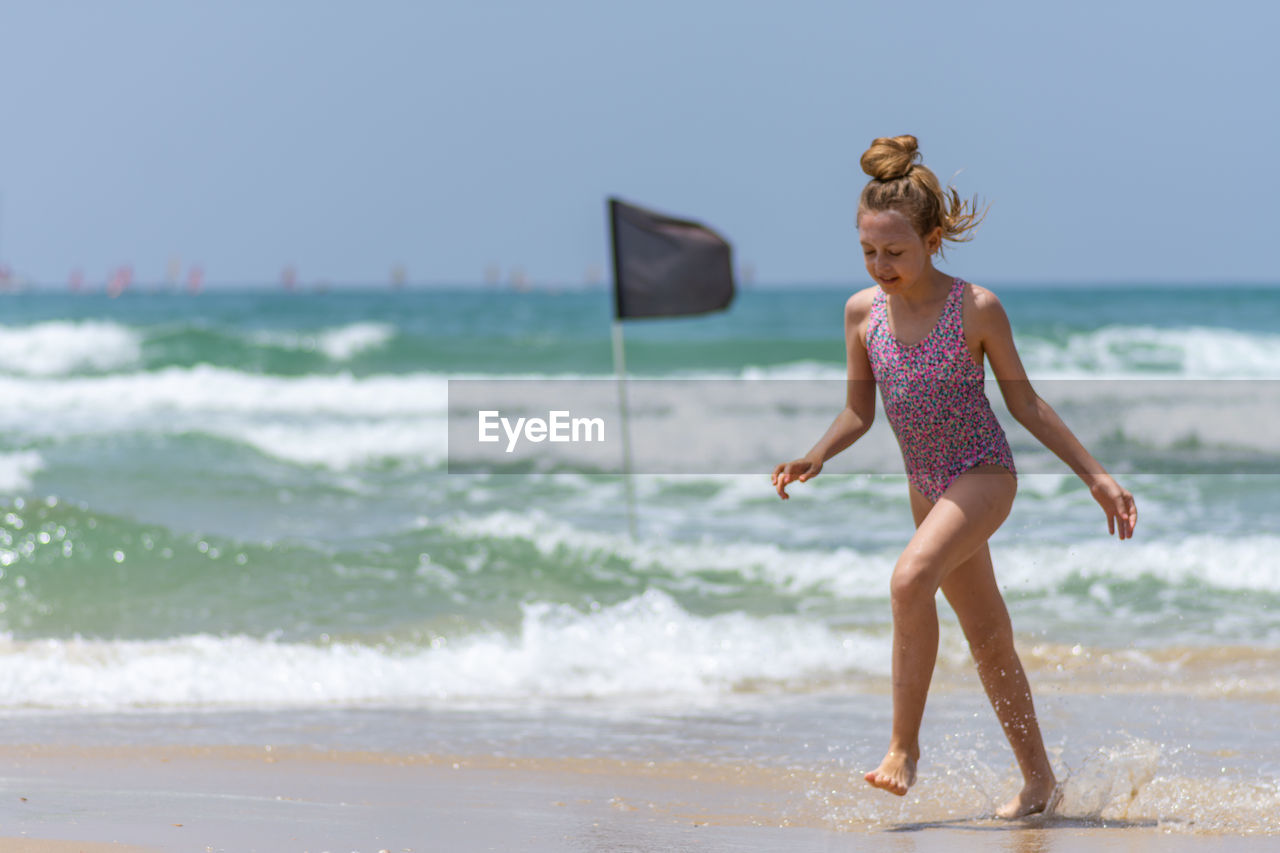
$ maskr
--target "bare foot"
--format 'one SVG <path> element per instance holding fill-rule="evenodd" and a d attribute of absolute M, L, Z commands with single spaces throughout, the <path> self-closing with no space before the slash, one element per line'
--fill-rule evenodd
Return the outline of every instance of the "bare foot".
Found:
<path fill-rule="evenodd" d="M 867 773 L 864 777 L 869 784 L 899 796 L 904 796 L 909 788 L 916 781 L 916 769 L 917 759 L 902 751 L 890 750 L 876 770 Z"/>
<path fill-rule="evenodd" d="M 1053 779 L 1044 782 L 1027 783 L 1020 793 L 996 812 L 996 817 L 1010 820 L 1041 813 L 1049 814 L 1053 812 L 1061 798 L 1061 790 Z"/>

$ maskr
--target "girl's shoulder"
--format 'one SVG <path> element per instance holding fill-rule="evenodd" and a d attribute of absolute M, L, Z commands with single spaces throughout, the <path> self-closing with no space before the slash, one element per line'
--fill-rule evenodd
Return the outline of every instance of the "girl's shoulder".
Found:
<path fill-rule="evenodd" d="M 966 309 L 971 307 L 979 313 L 990 313 L 994 311 L 1003 313 L 1003 308 L 997 295 L 989 288 L 961 279 L 967 285 L 964 300 Z"/>
<path fill-rule="evenodd" d="M 1009 325 L 1008 317 L 997 295 L 988 288 L 966 281 L 967 286 L 963 306 L 967 328 L 971 319 L 973 326 L 980 330 L 1007 329 Z"/>
<path fill-rule="evenodd" d="M 878 285 L 874 285 L 855 292 L 847 301 L 845 308 L 846 319 L 860 321 L 865 319 L 869 314 L 874 303 L 876 295 L 881 291 Z"/>
<path fill-rule="evenodd" d="M 847 338 L 852 332 L 861 341 L 865 342 L 867 330 L 876 296 L 880 289 L 877 284 L 856 292 L 846 301 L 844 324 Z"/>

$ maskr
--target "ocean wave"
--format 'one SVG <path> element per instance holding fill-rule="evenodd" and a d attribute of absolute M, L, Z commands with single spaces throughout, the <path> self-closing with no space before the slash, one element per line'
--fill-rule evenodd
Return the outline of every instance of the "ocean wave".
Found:
<path fill-rule="evenodd" d="M 357 355 L 385 346 L 398 335 L 396 327 L 388 323 L 364 321 L 342 326 L 324 329 L 314 332 L 264 330 L 252 333 L 247 337 L 254 345 L 308 352 L 321 352 L 332 361 L 339 362 L 349 361 Z"/>
<path fill-rule="evenodd" d="M 468 373 L 488 377 L 609 377 L 605 328 L 571 324 L 530 338 L 522 326 L 505 326 L 497 319 L 480 330 L 464 323 L 425 323 L 417 318 L 344 312 L 298 313 L 298 304 L 280 305 L 265 317 L 267 328 L 244 328 L 240 312 L 198 318 L 178 309 L 179 303 L 161 303 L 123 319 L 39 319 L 27 325 L 0 326 L 0 371 L 19 376 L 51 377 L 205 365 L 225 369 L 254 369 L 286 375 L 351 368 L 363 371 L 406 372 L 426 367 L 447 376 Z M 1118 322 L 1090 329 L 1085 315 L 1057 323 L 1043 319 L 1014 328 L 1022 358 L 1032 378 L 1280 378 L 1280 334 L 1198 325 L 1191 313 L 1188 324 L 1170 327 Z M 759 331 L 745 320 L 728 338 L 725 328 L 651 340 L 638 333 L 630 343 L 632 375 L 676 378 L 843 379 L 843 349 L 838 326 L 829 337 L 814 338 L 811 325 L 770 328 L 771 336 L 753 337 Z"/>
<path fill-rule="evenodd" d="M 0 370 L 16 376 L 51 377 L 197 366 L 231 370 L 280 367 L 286 375 L 299 375 L 299 371 L 337 369 L 364 356 L 386 350 L 386 358 L 364 366 L 394 371 L 425 365 L 449 378 L 467 375 L 487 378 L 608 379 L 612 370 L 587 368 L 581 358 L 569 358 L 584 345 L 578 337 L 551 343 L 549 351 L 522 352 L 517 342 L 495 339 L 492 346 L 511 348 L 506 369 L 468 367 L 463 361 L 445 370 L 438 351 L 450 347 L 450 339 L 413 337 L 391 322 L 364 320 L 310 331 L 284 328 L 245 331 L 233 326 L 183 323 L 134 327 L 111 320 L 47 320 L 24 326 L 0 326 Z M 1062 335 L 1042 333 L 1018 335 L 1019 352 L 1032 379 L 1132 378 L 1237 379 L 1280 377 L 1280 335 L 1196 326 L 1177 328 L 1114 325 Z M 760 361 L 746 341 L 741 352 L 700 366 L 696 350 L 680 358 L 681 342 L 670 342 L 663 351 L 665 366 L 654 370 L 637 361 L 632 367 L 632 377 L 698 379 L 843 380 L 844 362 L 804 356 L 799 338 L 793 351 L 779 343 L 773 360 Z M 572 363 L 583 363 L 584 370 L 564 369 Z"/>
<path fill-rule="evenodd" d="M 1025 368 L 1032 380 L 1073 379 L 1271 379 L 1280 378 L 1280 335 L 1204 327 L 1160 328 L 1137 325 L 1113 325 L 1066 335 L 1015 334 Z M 744 352 L 742 367 L 710 369 L 683 367 L 665 375 L 681 378 L 709 379 L 816 380 L 844 379 L 845 364 L 808 359 L 792 360 L 771 364 L 753 364 L 750 352 Z"/>
<path fill-rule="evenodd" d="M 251 447 L 267 456 L 293 464 L 321 467 L 340 472 L 383 463 L 416 463 L 426 469 L 437 468 L 446 461 L 447 430 L 443 419 L 385 418 L 378 420 L 345 420 L 341 422 L 283 423 L 232 422 L 206 429 L 207 433 Z"/>
<path fill-rule="evenodd" d="M 1019 545 L 1001 547 L 997 556 L 1002 583 L 1012 590 L 1041 592 L 1062 590 L 1071 580 L 1081 579 L 1104 584 L 1090 594 L 1105 600 L 1105 584 L 1147 578 L 1171 585 L 1192 585 L 1207 590 L 1280 594 L 1280 562 L 1274 558 L 1280 551 L 1280 536 L 1269 533 L 1226 536 L 1205 533 L 1149 542 L 1129 541 L 1121 544 L 1099 537 L 1098 541 L 1070 546 Z"/>
<path fill-rule="evenodd" d="M 133 367 L 140 363 L 142 350 L 142 335 L 137 331 L 114 322 L 102 320 L 48 321 L 20 327 L 0 326 L 0 371 L 23 376 L 51 377 L 83 372 L 106 373 Z"/>
<path fill-rule="evenodd" d="M 764 582 L 780 592 L 818 591 L 844 600 L 887 599 L 889 578 L 900 549 L 812 548 L 784 548 L 772 543 L 636 541 L 624 534 L 582 529 L 533 510 L 518 513 L 505 511 L 444 521 L 445 528 L 458 537 L 524 540 L 548 558 L 568 552 L 621 557 L 641 576 L 659 567 L 678 576 L 703 571 L 731 571 L 744 581 Z M 1280 536 L 1268 533 L 1231 536 L 1200 534 L 1169 540 L 1116 542 L 1100 534 L 1097 541 L 1070 545 L 1012 542 L 1002 534 L 991 545 L 1001 584 L 1020 594 L 1060 593 L 1074 582 L 1124 582 L 1146 577 L 1167 585 L 1197 585 L 1214 591 L 1280 593 L 1280 562 L 1273 558 L 1280 550 Z"/>
<path fill-rule="evenodd" d="M 518 513 L 507 511 L 447 520 L 442 524 L 453 536 L 490 540 L 518 539 L 529 543 L 545 558 L 572 553 L 588 557 L 617 557 L 629 564 L 633 573 L 641 577 L 659 570 L 685 577 L 701 572 L 730 572 L 741 582 L 761 582 L 786 593 L 820 592 L 844 599 L 886 598 L 895 554 L 887 552 L 866 552 L 851 548 L 821 549 L 786 549 L 774 544 L 734 542 L 683 542 L 631 539 L 625 532 L 609 533 L 586 530 L 550 517 L 536 509 Z"/>
<path fill-rule="evenodd" d="M 515 630 L 427 632 L 413 641 L 325 640 L 321 642 L 287 642 L 267 636 L 192 634 L 152 640 L 0 638 L 0 710 L 43 709 L 104 710 L 202 708 L 292 708 L 360 705 L 414 707 L 463 701 L 478 703 L 549 699 L 613 699 L 704 700 L 739 692 L 866 688 L 871 681 L 883 683 L 890 673 L 891 633 L 887 626 L 835 629 L 814 618 L 791 615 L 694 614 L 660 590 L 650 589 L 610 606 L 577 607 L 546 601 L 526 602 Z M 1274 675 L 1275 650 L 1240 647 L 1198 648 L 1181 646 L 1145 651 L 1128 648 L 1052 647 L 1034 643 L 1022 651 L 1035 680 L 1052 693 L 1175 695 L 1219 699 L 1224 696 L 1270 700 L 1280 695 L 1280 680 Z M 972 667 L 960 629 L 945 620 L 940 633 L 938 689 L 972 689 Z"/>
<path fill-rule="evenodd" d="M 204 435 L 237 443 L 286 462 L 346 471 L 359 466 L 393 461 L 433 468 L 443 464 L 448 444 L 446 418 L 448 379 L 428 374 L 362 377 L 346 374 L 293 377 L 268 376 L 206 366 L 94 377 L 44 378 L 0 376 L 0 393 L 8 404 L 0 413 L 0 430 L 27 442 L 119 434 L 166 435 Z"/>
<path fill-rule="evenodd" d="M 179 414 L 240 413 L 300 415 L 389 416 L 442 414 L 446 409 L 448 378 L 434 373 L 357 377 L 347 373 L 290 377 L 265 375 L 205 365 L 106 376 L 51 379 L 0 377 L 0 390 L 11 411 L 20 410 L 24 417 L 11 416 L 16 424 L 34 417 L 62 417 L 69 421 L 136 421 Z"/>
<path fill-rule="evenodd" d="M 1112 325 L 1064 334 L 1015 332 L 1019 353 L 1032 379 L 1280 379 L 1280 335 L 1201 326 L 1159 327 L 1140 325 Z M 844 361 L 794 356 L 803 340 L 777 341 L 770 351 L 776 361 L 762 360 L 748 344 L 736 358 L 738 365 L 726 364 L 723 355 L 716 366 L 699 367 L 696 346 L 691 343 L 688 358 L 679 356 L 680 342 L 669 342 L 662 361 L 669 366 L 654 371 L 639 364 L 631 370 L 636 378 L 791 380 L 842 380 L 845 376 Z M 832 353 L 842 353 L 842 346 L 835 346 Z"/>
<path fill-rule="evenodd" d="M 1217 450 L 1247 451 L 1263 454 L 1256 462 L 1270 462 L 1271 471 L 1276 468 L 1274 454 L 1280 450 L 1280 382 L 1269 380 L 1188 380 L 1178 381 L 1133 379 L 1129 380 L 1093 380 L 1049 381 L 1037 383 L 1037 392 L 1077 427 L 1087 444 L 1097 441 L 1122 442 L 1134 451 L 1156 450 L 1176 466 Z"/>
<path fill-rule="evenodd" d="M 341 642 L 321 645 L 279 642 L 242 636 L 195 635 L 155 641 L 64 640 L 0 641 L 0 707 L 99 709 L 230 706 L 285 707 L 355 704 L 417 704 L 460 699 L 499 700 L 534 697 L 694 696 L 714 695 L 767 683 L 801 682 L 852 673 L 886 674 L 889 638 L 834 632 L 820 624 L 793 617 L 752 617 L 737 613 L 700 617 L 689 614 L 664 593 L 651 590 L 614 606 L 580 611 L 562 604 L 526 603 L 518 635 L 492 633 L 437 639 L 424 646 L 393 647 Z"/>
<path fill-rule="evenodd" d="M 467 393 L 480 400 L 484 395 L 543 412 L 566 403 L 615 421 L 618 392 L 612 380 L 557 381 L 529 377 L 494 383 L 486 380 L 451 386 L 452 377 L 432 373 L 353 375 L 348 373 L 277 376 L 203 365 L 107 375 L 62 377 L 0 376 L 0 393 L 8 404 L 0 413 L 0 429 L 28 440 L 128 432 L 148 434 L 202 433 L 241 442 L 281 460 L 341 468 L 390 459 L 438 466 L 448 450 L 451 425 L 474 439 L 475 423 L 465 421 Z M 1037 388 L 1092 447 L 1102 440 L 1119 459 L 1139 451 L 1135 470 L 1157 473 L 1212 472 L 1216 464 L 1276 465 L 1280 442 L 1280 384 L 1272 382 L 1147 382 L 1069 381 L 1037 384 Z M 736 474 L 770 470 L 778 459 L 793 457 L 800 442 L 822 433 L 843 400 L 841 380 L 799 380 L 780 386 L 743 380 L 636 384 L 632 391 L 631 434 L 635 472 L 650 473 Z M 602 442 L 525 445 L 509 457 L 493 445 L 456 444 L 451 461 L 479 466 L 535 461 L 554 470 L 609 471 L 619 467 L 618 446 Z M 893 475 L 901 470 L 892 432 L 878 427 L 832 467 Z M 1255 454 L 1242 460 L 1217 454 L 1220 449 Z M 1006 419 L 1014 440 L 1031 441 Z M 447 423 L 451 397 L 457 397 L 453 423 Z"/>
<path fill-rule="evenodd" d="M 0 492 L 9 494 L 28 491 L 32 488 L 32 476 L 44 467 L 44 459 L 38 452 L 30 450 L 0 453 Z"/>
<path fill-rule="evenodd" d="M 1062 339 L 1034 336 L 1018 336 L 1019 352 L 1031 378 L 1109 378 L 1161 376 L 1194 379 L 1223 378 L 1280 378 L 1280 336 L 1276 335 L 1206 327 L 1159 328 L 1144 326 L 1112 325 L 1089 331 L 1073 333 Z"/>

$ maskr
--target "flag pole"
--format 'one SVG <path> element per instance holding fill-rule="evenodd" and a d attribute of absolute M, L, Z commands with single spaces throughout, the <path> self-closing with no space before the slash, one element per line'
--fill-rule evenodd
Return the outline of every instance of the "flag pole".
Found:
<path fill-rule="evenodd" d="M 700 223 L 655 213 L 610 197 L 608 203 L 613 260 L 614 316 L 612 331 L 613 357 L 618 386 L 623 456 L 623 475 L 628 527 L 632 539 L 636 539 L 635 499 L 626 386 L 623 320 L 633 317 L 667 317 L 700 314 L 728 307 L 734 295 L 731 246 L 723 237 Z"/>
<path fill-rule="evenodd" d="M 635 516 L 636 512 L 634 486 L 632 479 L 632 459 L 629 429 L 629 418 L 626 389 L 624 336 L 622 321 L 616 318 L 612 322 L 612 336 L 613 358 L 618 390 L 621 421 L 621 435 L 623 458 L 623 466 L 622 470 L 628 533 L 633 542 L 637 537 Z"/>
<path fill-rule="evenodd" d="M 618 387 L 623 463 L 622 472 L 628 533 L 632 541 L 636 540 L 635 501 L 634 486 L 632 479 L 632 460 L 625 376 L 625 351 L 622 319 L 624 315 L 621 290 L 621 261 L 618 242 L 618 200 L 610 197 L 608 203 L 611 247 L 612 251 L 615 315 L 613 319 L 611 332 L 614 369 Z"/>

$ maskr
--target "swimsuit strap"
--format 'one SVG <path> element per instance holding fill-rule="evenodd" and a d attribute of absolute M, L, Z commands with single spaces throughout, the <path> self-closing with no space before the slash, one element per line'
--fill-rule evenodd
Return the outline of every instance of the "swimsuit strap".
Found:
<path fill-rule="evenodd" d="M 950 334 L 958 337 L 963 342 L 962 304 L 963 300 L 963 287 L 964 283 L 960 278 L 955 277 L 947 301 L 937 323 L 937 332 L 940 336 Z"/>
<path fill-rule="evenodd" d="M 887 301 L 885 291 L 877 287 L 873 300 L 870 318 L 870 325 L 876 325 L 887 321 Z"/>

